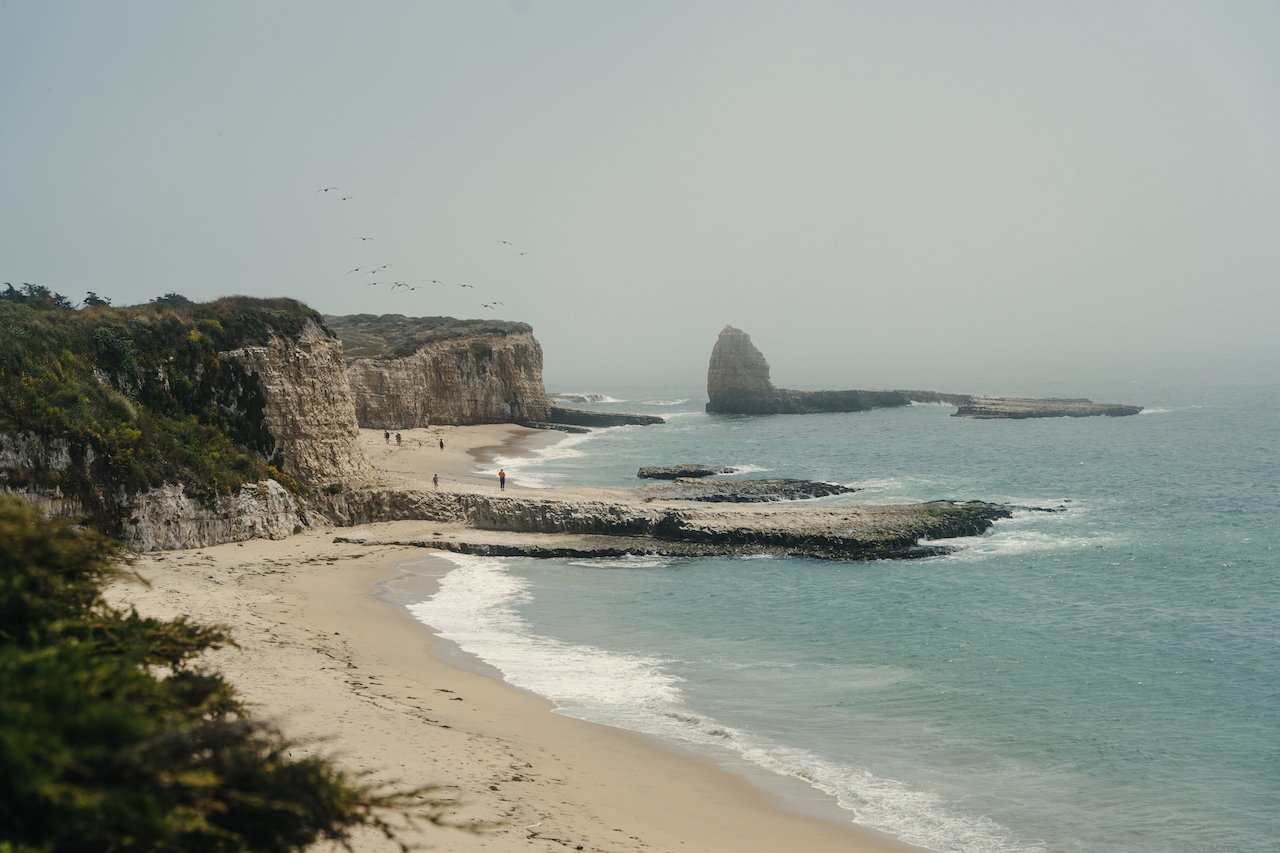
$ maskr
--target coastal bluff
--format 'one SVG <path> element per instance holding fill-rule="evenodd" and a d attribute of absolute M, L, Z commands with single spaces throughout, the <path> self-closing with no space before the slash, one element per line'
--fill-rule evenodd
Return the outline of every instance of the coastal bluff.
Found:
<path fill-rule="evenodd" d="M 542 374 L 543 352 L 528 323 L 394 315 L 324 316 L 325 325 L 342 341 L 346 363 L 346 379 L 352 393 L 356 422 L 363 428 L 399 430 L 434 424 L 537 423 L 549 421 L 552 409 L 544 388 Z"/>
<path fill-rule="evenodd" d="M 870 391 L 866 390 L 803 391 L 779 388 L 773 384 L 768 363 L 747 333 L 732 326 L 725 326 L 713 347 L 708 367 L 706 411 L 710 413 L 759 415 L 774 414 L 839 413 L 909 405 L 913 403 L 949 404 L 957 407 L 955 416 L 982 419 L 1016 419 L 1058 417 L 1120 416 L 1139 414 L 1143 407 L 1123 404 L 1098 403 L 1082 398 L 1029 398 L 984 396 L 913 390 Z"/>

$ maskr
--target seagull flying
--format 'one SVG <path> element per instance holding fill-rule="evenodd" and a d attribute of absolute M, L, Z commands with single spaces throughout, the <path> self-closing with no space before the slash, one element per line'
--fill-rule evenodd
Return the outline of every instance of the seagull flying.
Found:
<path fill-rule="evenodd" d="M 362 241 L 374 241 L 375 238 L 368 236 L 362 236 L 355 238 Z"/>
<path fill-rule="evenodd" d="M 316 191 L 319 192 L 326 192 L 339 189 L 335 186 L 330 186 L 328 187 L 322 188 Z"/>

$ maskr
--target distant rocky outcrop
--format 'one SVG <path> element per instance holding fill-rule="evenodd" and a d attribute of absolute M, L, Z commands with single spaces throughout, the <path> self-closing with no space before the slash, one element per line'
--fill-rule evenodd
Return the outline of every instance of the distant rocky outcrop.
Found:
<path fill-rule="evenodd" d="M 1048 398 L 1044 399 L 997 397 L 972 397 L 970 401 L 958 407 L 955 416 L 989 419 L 999 418 L 1012 419 L 1058 417 L 1118 416 L 1136 415 L 1142 411 L 1142 407 L 1122 404 L 1099 404 L 1083 398 Z"/>
<path fill-rule="evenodd" d="M 462 321 L 451 318 L 412 318 L 401 315 L 325 316 L 325 323 L 343 342 L 347 359 L 346 375 L 353 394 L 356 419 L 361 428 L 404 429 L 434 424 L 464 425 L 483 423 L 536 423 L 548 421 L 551 408 L 542 381 L 543 350 L 527 324 L 490 321 Z"/>
<path fill-rule="evenodd" d="M 800 414 L 824 412 L 852 412 L 917 403 L 943 403 L 957 406 L 956 415 L 978 418 L 1018 418 L 1116 416 L 1137 414 L 1143 407 L 1118 404 L 1097 404 L 1085 399 L 980 397 L 974 395 L 912 390 L 868 391 L 800 391 L 776 388 L 771 381 L 769 365 L 746 333 L 731 326 L 725 326 L 712 351 L 708 370 L 706 410 L 715 414 Z"/>
<path fill-rule="evenodd" d="M 633 425 L 651 425 L 665 423 L 664 419 L 658 416 L 606 412 L 572 409 L 556 406 L 552 406 L 549 411 L 548 418 L 552 425 L 572 425 L 588 427 L 609 427 Z"/>
<path fill-rule="evenodd" d="M 837 484 L 789 478 L 772 478 L 725 480 L 679 479 L 642 487 L 638 491 L 646 501 L 663 500 L 682 500 L 712 503 L 759 503 L 811 499 L 854 492 L 858 489 Z"/>
<path fill-rule="evenodd" d="M 644 479 L 656 479 L 673 480 L 679 478 L 698 478 L 717 475 L 734 473 L 734 468 L 687 463 L 671 466 L 649 466 L 641 467 L 637 473 L 637 477 Z"/>
<path fill-rule="evenodd" d="M 728 325 L 722 331 L 713 349 L 708 370 L 706 411 L 714 413 L 743 414 L 798 414 L 822 412 L 852 412 L 878 408 L 908 405 L 911 401 L 902 391 L 802 391 L 776 388 L 770 378 L 770 368 L 764 357 L 745 332 Z"/>

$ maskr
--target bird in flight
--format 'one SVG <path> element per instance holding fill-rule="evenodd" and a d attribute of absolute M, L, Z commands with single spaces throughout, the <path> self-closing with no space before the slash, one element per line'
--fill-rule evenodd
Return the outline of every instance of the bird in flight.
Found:
<path fill-rule="evenodd" d="M 509 241 L 501 240 L 500 239 L 499 243 L 503 245 L 511 246 L 512 245 Z"/>
<path fill-rule="evenodd" d="M 469 284 L 465 284 L 459 283 L 461 284 L 456 285 L 461 288 L 473 288 L 473 285 Z"/>
<path fill-rule="evenodd" d="M 350 200 L 354 198 L 355 197 L 349 196 L 343 196 L 338 199 L 340 201 Z"/>
<path fill-rule="evenodd" d="M 375 274 L 379 271 L 388 268 L 391 264 L 385 264 L 370 271 L 371 274 Z"/>
<path fill-rule="evenodd" d="M 503 304 L 501 301 L 494 301 L 490 302 L 482 303 L 481 307 L 491 309 Z"/>
<path fill-rule="evenodd" d="M 375 238 L 368 236 L 362 236 L 355 238 L 362 241 L 374 241 Z"/>
<path fill-rule="evenodd" d="M 330 186 L 328 187 L 322 188 L 316 191 L 319 192 L 326 192 L 339 189 L 335 186 Z"/>
<path fill-rule="evenodd" d="M 348 271 L 347 274 L 356 273 L 354 272 L 358 272 L 362 269 L 358 267 Z"/>

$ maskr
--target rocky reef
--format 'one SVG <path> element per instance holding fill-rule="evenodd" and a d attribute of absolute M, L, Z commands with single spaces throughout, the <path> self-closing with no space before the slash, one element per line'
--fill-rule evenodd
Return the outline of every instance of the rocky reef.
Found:
<path fill-rule="evenodd" d="M 637 473 L 637 477 L 644 479 L 655 479 L 672 480 L 680 478 L 698 478 L 716 475 L 734 473 L 735 469 L 721 466 L 714 466 L 690 463 L 671 466 L 645 466 L 640 468 Z"/>
<path fill-rule="evenodd" d="M 852 493 L 858 489 L 837 484 L 790 478 L 770 478 L 727 480 L 709 480 L 680 478 L 659 484 L 643 486 L 638 491 L 645 501 L 664 500 L 682 500 L 715 503 L 758 503 L 800 500 Z"/>
<path fill-rule="evenodd" d="M 1005 418 L 1079 417 L 1102 415 L 1115 416 L 1138 414 L 1142 407 L 1122 404 L 1097 404 L 1085 399 L 984 397 L 931 391 L 905 390 L 870 391 L 860 390 L 828 391 L 802 391 L 777 388 L 772 382 L 768 363 L 746 333 L 731 326 L 725 326 L 713 348 L 708 369 L 706 410 L 713 413 L 758 415 L 854 412 L 877 408 L 902 406 L 914 403 L 944 403 L 958 406 L 955 415 L 986 419 Z"/>
<path fill-rule="evenodd" d="M 530 556 L 537 557 L 659 555 L 688 557 L 722 555 L 769 555 L 841 560 L 895 559 L 934 556 L 950 550 L 927 540 L 984 534 L 997 519 L 1011 517 L 1010 508 L 978 501 L 886 506 L 853 505 L 808 507 L 746 504 L 732 507 L 690 505 L 675 507 L 652 503 L 502 497 L 482 494 L 375 490 L 342 495 L 343 513 L 351 525 L 378 520 L 426 520 L 443 526 L 419 539 L 391 540 L 338 536 L 339 541 L 409 545 L 495 556 Z"/>
<path fill-rule="evenodd" d="M 955 416 L 989 419 L 1001 418 L 1008 419 L 1059 417 L 1122 416 L 1134 415 L 1142 412 L 1142 407 L 1122 404 L 1099 404 L 1083 398 L 1050 398 L 974 397 L 958 407 Z"/>

